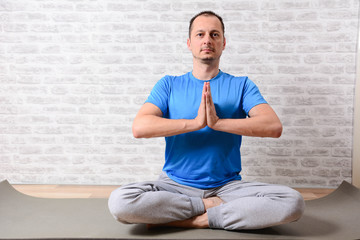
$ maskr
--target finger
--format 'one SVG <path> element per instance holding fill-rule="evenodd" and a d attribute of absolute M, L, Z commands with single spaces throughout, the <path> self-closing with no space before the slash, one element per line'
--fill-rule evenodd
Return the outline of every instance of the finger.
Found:
<path fill-rule="evenodd" d="M 206 103 L 206 83 L 204 83 L 203 88 L 202 94 L 201 103 Z"/>
<path fill-rule="evenodd" d="M 211 94 L 208 92 L 206 94 L 206 104 L 207 110 L 211 110 L 212 102 Z"/>
<path fill-rule="evenodd" d="M 213 104 L 212 95 L 211 96 L 210 82 L 207 82 L 207 94 L 209 101 L 210 104 Z"/>
<path fill-rule="evenodd" d="M 203 92 L 204 94 L 207 90 L 207 84 L 208 83 L 204 82 L 203 87 Z"/>

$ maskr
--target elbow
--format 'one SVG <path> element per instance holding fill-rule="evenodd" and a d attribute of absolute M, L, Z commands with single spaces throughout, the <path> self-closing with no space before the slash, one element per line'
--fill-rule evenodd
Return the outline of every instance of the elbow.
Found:
<path fill-rule="evenodd" d="M 137 138 L 142 138 L 142 136 L 138 133 L 133 131 L 133 137 L 139 139 Z"/>
<path fill-rule="evenodd" d="M 283 128 L 281 123 L 276 124 L 273 128 L 272 133 L 272 137 L 275 138 L 279 138 L 282 134 Z"/>
<path fill-rule="evenodd" d="M 142 130 L 142 128 L 134 124 L 133 123 L 132 130 L 132 131 L 134 138 L 144 138 L 145 136 Z"/>

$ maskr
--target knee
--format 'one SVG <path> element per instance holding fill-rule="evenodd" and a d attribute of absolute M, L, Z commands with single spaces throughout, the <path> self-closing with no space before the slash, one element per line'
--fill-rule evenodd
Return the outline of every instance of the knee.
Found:
<path fill-rule="evenodd" d="M 286 222 L 292 222 L 298 220 L 303 214 L 305 210 L 305 204 L 304 200 L 302 196 L 298 191 L 294 190 L 293 191 L 291 194 L 291 197 L 289 202 L 289 206 L 288 210 L 289 210 L 287 218 L 288 221 Z"/>
<path fill-rule="evenodd" d="M 133 208 L 129 206 L 129 201 L 126 201 L 126 197 L 125 199 L 122 189 L 115 189 L 111 194 L 108 200 L 108 207 L 110 212 L 115 219 L 120 222 L 125 223 L 130 223 L 128 216 L 131 214 L 130 211 Z"/>

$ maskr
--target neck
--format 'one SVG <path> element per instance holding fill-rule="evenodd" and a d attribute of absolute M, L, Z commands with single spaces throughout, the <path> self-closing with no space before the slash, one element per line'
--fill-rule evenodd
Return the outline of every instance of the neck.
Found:
<path fill-rule="evenodd" d="M 219 72 L 219 62 L 217 62 L 203 63 L 199 64 L 194 61 L 193 67 L 193 71 L 192 73 L 194 77 L 200 80 L 205 80 L 203 81 L 209 80 L 215 77 Z"/>

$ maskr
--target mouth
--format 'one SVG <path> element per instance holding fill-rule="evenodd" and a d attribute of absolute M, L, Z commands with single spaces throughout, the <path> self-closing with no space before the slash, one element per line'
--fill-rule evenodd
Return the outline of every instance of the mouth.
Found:
<path fill-rule="evenodd" d="M 204 48 L 200 50 L 203 52 L 212 52 L 215 50 L 212 48 Z"/>

